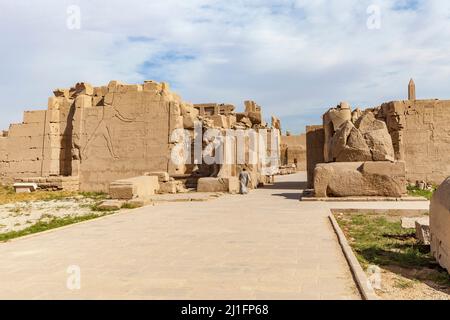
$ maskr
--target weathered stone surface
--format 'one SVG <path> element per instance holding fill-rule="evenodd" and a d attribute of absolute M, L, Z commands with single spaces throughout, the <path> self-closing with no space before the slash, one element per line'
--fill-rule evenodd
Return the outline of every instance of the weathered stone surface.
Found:
<path fill-rule="evenodd" d="M 418 100 L 396 101 L 383 104 L 380 108 L 380 114 L 382 118 L 387 124 L 393 142 L 396 159 L 405 160 L 407 168 L 407 178 L 409 182 L 424 181 L 427 183 L 439 185 L 450 175 L 450 166 L 447 165 L 450 161 L 450 144 L 448 138 L 448 133 L 450 129 L 450 100 L 446 100 L 430 99 L 431 100 Z"/>
<path fill-rule="evenodd" d="M 370 161 L 364 163 L 362 168 L 364 173 L 374 175 L 379 175 L 395 177 L 400 179 L 404 179 L 400 182 L 405 185 L 404 188 L 406 188 L 406 182 L 405 178 L 406 172 L 405 167 L 405 163 L 401 161 L 393 162 Z"/>
<path fill-rule="evenodd" d="M 98 207 L 99 209 L 104 210 L 120 210 L 125 202 L 126 201 L 121 200 L 114 199 L 110 200 L 106 200 L 99 204 Z"/>
<path fill-rule="evenodd" d="M 434 194 L 431 200 L 430 211 L 430 221 L 431 243 L 431 251 L 433 255 L 442 267 L 446 268 L 450 272 L 450 177 L 443 182 Z"/>
<path fill-rule="evenodd" d="M 307 164 L 307 187 L 311 189 L 314 188 L 314 171 L 317 164 L 325 162 L 324 155 L 324 149 L 325 131 L 322 125 L 316 125 L 312 126 L 306 126 L 306 148 L 307 158 L 306 156 Z"/>
<path fill-rule="evenodd" d="M 81 82 L 82 83 L 77 83 L 73 89 L 71 90 L 74 94 L 79 95 L 77 94 L 82 94 L 91 96 L 94 95 L 94 90 L 93 86 L 87 83 Z"/>
<path fill-rule="evenodd" d="M 343 102 L 338 106 L 327 111 L 323 116 L 324 140 L 324 156 L 325 162 L 333 162 L 332 149 L 332 139 L 336 130 L 343 124 L 348 121 L 351 121 L 352 116 L 350 107 L 349 107 L 348 103 Z"/>
<path fill-rule="evenodd" d="M 154 176 L 158 177 L 158 181 L 161 182 L 168 182 L 170 179 L 170 177 L 168 173 L 166 172 L 160 171 L 162 172 L 150 172 L 143 174 L 146 176 Z"/>
<path fill-rule="evenodd" d="M 198 192 L 222 192 L 239 193 L 239 181 L 237 177 L 231 177 L 229 178 L 203 178 L 199 179 L 197 189 Z"/>
<path fill-rule="evenodd" d="M 37 190 L 38 186 L 36 183 L 14 183 L 14 185 L 13 186 L 16 193 L 28 193 L 33 192 Z"/>
<path fill-rule="evenodd" d="M 394 161 L 395 156 L 394 151 L 392 140 L 385 122 L 383 121 L 377 120 L 372 112 L 368 112 L 362 116 L 358 119 L 355 125 L 363 135 L 372 153 L 373 160 L 376 161 Z"/>
<path fill-rule="evenodd" d="M 429 217 L 425 219 L 417 220 L 415 223 L 416 234 L 416 238 L 423 244 L 428 245 L 430 245 L 431 241 L 430 224 L 430 222 Z"/>
<path fill-rule="evenodd" d="M 256 112 L 248 112 L 248 117 L 252 123 L 253 124 L 261 124 L 262 122 L 262 117 L 261 112 L 260 112 L 254 111 Z"/>
<path fill-rule="evenodd" d="M 383 165 L 383 170 L 377 171 L 374 166 L 374 162 L 347 162 L 345 163 L 338 163 L 320 164 L 316 166 L 314 177 L 314 186 L 316 197 L 334 197 L 367 196 L 379 196 L 400 197 L 406 194 L 406 189 L 404 163 L 381 162 L 378 164 Z"/>
<path fill-rule="evenodd" d="M 362 116 L 362 111 L 358 108 L 357 108 L 352 112 L 351 119 L 352 123 L 357 123 L 355 122 L 359 120 L 358 119 Z"/>
<path fill-rule="evenodd" d="M 425 184 L 440 185 L 450 174 L 450 146 L 448 133 L 450 129 L 450 100 L 429 99 L 419 100 L 415 99 L 415 89 L 409 88 L 409 95 L 414 98 L 384 103 L 380 106 L 362 111 L 356 110 L 351 113 L 351 121 L 364 132 L 363 135 L 373 154 L 373 160 L 380 161 L 406 161 L 406 177 L 408 182 L 424 181 Z M 323 162 L 333 162 L 334 160 L 331 154 L 331 140 L 337 128 L 333 124 L 330 118 L 335 114 L 345 115 L 337 118 L 339 122 L 347 116 L 340 106 L 334 111 L 323 116 L 324 142 L 316 149 L 323 149 Z M 312 187 L 311 180 L 314 170 L 314 164 L 308 167 L 308 176 L 309 186 Z M 307 151 L 308 156 L 312 156 L 312 152 Z"/>
<path fill-rule="evenodd" d="M 159 192 L 160 194 L 164 194 L 168 193 L 171 194 L 175 194 L 177 193 L 177 189 L 178 183 L 177 181 L 166 181 L 168 182 L 164 182 L 160 183 L 160 187 Z"/>
<path fill-rule="evenodd" d="M 159 191 L 159 184 L 157 176 L 141 176 L 132 178 L 115 181 L 110 184 L 109 191 L 111 198 L 116 199 L 120 199 L 129 200 L 135 198 L 146 198 L 150 196 L 155 194 L 158 189 Z"/>
<path fill-rule="evenodd" d="M 402 216 L 401 221 L 402 228 L 407 229 L 414 229 L 416 226 L 416 221 L 421 221 L 419 220 L 427 219 L 429 222 L 429 217 L 403 217 Z"/>
<path fill-rule="evenodd" d="M 372 156 L 369 148 L 367 145 L 365 140 L 361 134 L 354 126 L 350 121 L 345 121 L 339 128 L 334 135 L 331 141 L 331 152 L 333 160 L 339 162 L 353 162 L 368 161 L 372 160 Z"/>
<path fill-rule="evenodd" d="M 151 199 L 135 198 L 137 199 L 132 199 L 126 202 L 130 208 L 137 208 L 145 206 L 151 203 L 152 201 Z"/>
<path fill-rule="evenodd" d="M 359 117 L 354 126 L 351 120 L 343 121 L 340 126 L 335 131 L 329 141 L 328 150 L 329 161 L 346 162 L 377 161 L 394 161 L 394 150 L 391 137 L 388 132 L 386 124 L 382 121 L 375 119 L 374 114 L 369 112 Z M 330 117 L 330 110 L 323 118 Z"/>
<path fill-rule="evenodd" d="M 375 130 L 380 130 L 387 129 L 386 125 L 383 121 L 377 120 L 372 112 L 366 112 L 360 117 L 358 119 L 355 124 L 355 126 L 361 131 L 362 135 Z"/>
<path fill-rule="evenodd" d="M 184 128 L 189 129 L 193 129 L 195 126 L 195 122 L 200 120 L 198 120 L 199 111 L 193 107 L 195 106 L 188 104 L 184 103 L 180 105 L 181 113 L 181 114 L 183 118 L 183 122 Z"/>

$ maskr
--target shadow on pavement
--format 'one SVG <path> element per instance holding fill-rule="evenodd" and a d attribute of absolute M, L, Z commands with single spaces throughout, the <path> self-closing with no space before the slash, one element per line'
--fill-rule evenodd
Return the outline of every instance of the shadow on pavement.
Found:
<path fill-rule="evenodd" d="M 300 201 L 301 193 L 276 193 L 271 195 L 276 196 L 283 197 L 288 200 L 293 200 Z"/>
<path fill-rule="evenodd" d="M 284 182 L 277 182 L 273 185 L 270 185 L 264 186 L 264 189 L 283 190 L 298 190 L 299 192 L 307 188 L 307 182 L 303 181 L 288 181 Z"/>

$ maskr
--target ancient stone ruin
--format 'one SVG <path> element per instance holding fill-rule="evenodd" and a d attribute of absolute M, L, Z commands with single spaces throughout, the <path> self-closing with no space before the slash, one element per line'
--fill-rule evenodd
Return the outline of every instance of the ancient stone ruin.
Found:
<path fill-rule="evenodd" d="M 191 161 L 176 164 L 172 159 L 175 152 L 179 157 L 193 160 L 195 148 L 173 149 L 186 143 L 186 137 L 173 136 L 177 128 L 193 139 L 199 135 L 202 148 L 209 145 L 214 137 L 202 141 L 202 134 L 209 129 L 217 129 L 219 133 L 232 129 L 246 131 L 251 130 L 258 132 L 266 129 L 269 137 L 266 143 L 257 140 L 257 148 L 269 150 L 269 146 L 279 146 L 279 130 L 268 126 L 263 120 L 261 107 L 252 101 L 245 101 L 245 112 L 235 112 L 235 106 L 223 104 L 193 104 L 185 102 L 176 94 L 170 90 L 168 84 L 146 81 L 142 84 L 129 85 L 112 80 L 107 86 L 94 87 L 87 83 L 78 83 L 69 89 L 56 89 L 53 96 L 49 98 L 47 110 L 25 112 L 23 123 L 11 125 L 8 131 L 3 131 L 0 141 L 0 180 L 5 183 L 37 183 L 41 188 L 107 192 L 111 189 L 129 196 L 124 185 L 138 192 L 140 181 L 147 181 L 154 176 L 149 191 L 174 193 L 185 188 L 196 188 L 202 178 L 211 178 L 221 185 L 222 192 L 234 188 L 226 181 L 235 180 L 241 168 L 246 166 L 254 178 L 254 186 L 266 182 L 266 162 L 259 158 L 251 164 L 248 160 L 248 141 L 245 161 L 220 164 L 208 164 Z M 209 153 L 213 155 L 220 148 L 230 158 L 236 157 L 236 139 L 219 142 Z M 279 160 L 279 148 L 275 150 L 274 161 Z M 200 132 L 194 131 L 197 122 Z M 148 178 L 134 179 L 143 176 Z"/>
<path fill-rule="evenodd" d="M 450 196 L 450 177 L 443 182 L 432 197 L 430 208 L 430 221 L 431 243 L 431 251 L 436 260 L 440 263 L 441 266 L 445 268 L 450 272 Z"/>
<path fill-rule="evenodd" d="M 407 192 L 403 186 L 409 183 L 440 184 L 450 173 L 450 148 L 448 131 L 450 131 L 450 100 L 416 100 L 416 87 L 412 79 L 408 86 L 408 94 L 409 100 L 388 102 L 376 107 L 363 110 L 356 107 L 353 111 L 347 103 L 341 103 L 323 115 L 323 126 L 308 126 L 306 130 L 307 140 L 307 160 L 308 184 L 310 188 L 316 187 L 315 180 L 323 184 L 315 190 L 323 197 L 325 193 L 324 188 L 328 188 L 328 195 L 354 194 L 355 192 L 339 192 L 326 185 L 328 178 L 322 178 L 320 174 L 328 174 L 332 169 L 335 175 L 342 175 L 344 168 L 347 175 L 351 172 L 357 179 L 367 182 L 373 188 L 379 183 L 372 180 L 381 174 L 391 187 L 387 190 L 383 187 L 378 195 L 398 196 Z M 383 162 L 386 169 L 374 176 L 368 175 L 364 168 L 368 165 L 361 165 L 355 168 L 355 162 L 365 163 L 370 162 Z M 363 187 L 360 195 L 375 195 Z M 329 165 L 320 165 L 315 179 L 314 172 L 318 164 L 324 163 Z M 351 163 L 346 166 L 338 163 Z"/>
<path fill-rule="evenodd" d="M 362 112 L 358 109 L 352 111 L 348 103 L 342 103 L 335 108 L 330 109 L 323 117 L 324 141 L 323 153 L 326 164 L 319 164 L 315 167 L 314 176 L 314 187 L 316 197 L 322 197 L 333 196 L 337 197 L 360 196 L 385 196 L 400 197 L 406 193 L 405 167 L 404 162 L 396 162 L 394 156 L 394 148 L 385 122 L 377 119 L 372 112 Z"/>
<path fill-rule="evenodd" d="M 288 132 L 286 134 L 281 136 L 281 165 L 286 168 L 294 166 L 296 171 L 306 171 L 306 135 L 302 134 L 298 135 L 293 135 Z"/>

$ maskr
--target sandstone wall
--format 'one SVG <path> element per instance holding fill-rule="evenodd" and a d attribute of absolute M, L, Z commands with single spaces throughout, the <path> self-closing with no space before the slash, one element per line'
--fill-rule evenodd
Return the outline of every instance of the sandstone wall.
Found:
<path fill-rule="evenodd" d="M 450 100 L 414 100 L 412 101 L 398 101 L 386 103 L 382 105 L 378 117 L 383 118 L 386 122 L 393 141 L 396 159 L 406 161 L 406 175 L 408 182 L 423 181 L 431 183 L 439 184 L 450 175 Z"/>
<path fill-rule="evenodd" d="M 0 172 L 2 180 L 6 180 L 16 177 L 25 177 L 59 175 L 61 166 L 63 169 L 66 156 L 65 151 L 67 121 L 61 121 L 61 113 L 70 109 L 70 101 L 59 110 L 28 111 L 24 113 L 23 123 L 10 125 L 9 130 L 5 136 L 0 138 Z"/>
<path fill-rule="evenodd" d="M 103 95 L 106 90 L 98 90 L 98 95 L 94 95 L 92 99 L 103 101 L 103 108 L 95 108 L 89 105 L 89 100 L 85 97 L 87 103 L 76 110 L 79 114 L 81 133 L 77 139 L 76 147 L 81 161 L 79 169 L 80 185 L 80 190 L 107 190 L 108 186 L 111 181 L 143 175 L 147 170 L 158 171 L 165 171 L 171 174 L 184 174 L 184 167 L 175 167 L 170 160 L 171 149 L 173 145 L 170 141 L 170 135 L 175 128 L 183 129 L 183 117 L 181 113 L 182 102 L 179 97 L 170 92 L 166 84 L 160 84 L 153 82 L 147 82 L 142 85 L 124 85 L 112 81 L 107 88 L 107 93 Z"/>
<path fill-rule="evenodd" d="M 111 181 L 142 175 L 147 171 L 164 171 L 174 174 L 184 174 L 185 167 L 175 167 L 170 160 L 171 149 L 173 145 L 170 141 L 170 133 L 177 128 L 183 128 L 184 124 L 182 110 L 195 110 L 191 105 L 183 103 L 177 95 L 169 91 L 167 84 L 148 81 L 141 85 L 126 85 L 112 80 L 108 86 L 96 87 L 81 83 L 70 89 L 56 89 L 48 104 L 48 110 L 25 112 L 23 124 L 11 124 L 8 133 L 0 136 L 0 171 L 2 180 L 7 181 L 13 178 L 28 177 L 64 176 L 79 176 L 80 190 L 97 191 L 106 191 Z"/>
<path fill-rule="evenodd" d="M 282 135 L 281 138 L 281 165 L 288 165 L 297 164 L 297 171 L 306 171 L 306 137 L 305 133 L 300 135 L 292 135 L 288 136 Z"/>

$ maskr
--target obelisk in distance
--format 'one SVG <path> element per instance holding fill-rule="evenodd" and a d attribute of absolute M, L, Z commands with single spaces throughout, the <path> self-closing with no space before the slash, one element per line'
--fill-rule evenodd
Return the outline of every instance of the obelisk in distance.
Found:
<path fill-rule="evenodd" d="M 415 84 L 413 79 L 411 77 L 411 79 L 408 86 L 408 99 L 411 100 L 416 100 L 416 89 Z"/>

